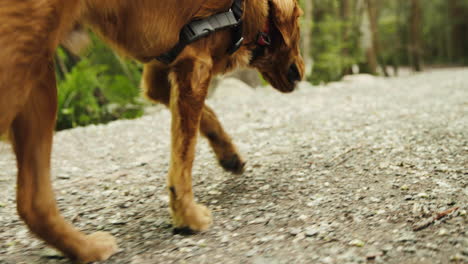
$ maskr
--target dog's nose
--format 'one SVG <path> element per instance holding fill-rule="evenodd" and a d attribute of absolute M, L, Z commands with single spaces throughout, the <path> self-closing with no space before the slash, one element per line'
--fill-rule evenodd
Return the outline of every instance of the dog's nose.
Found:
<path fill-rule="evenodd" d="M 288 73 L 287 77 L 290 83 L 294 83 L 301 80 L 301 76 L 298 68 L 296 64 L 294 62 L 290 67 L 288 71 Z"/>

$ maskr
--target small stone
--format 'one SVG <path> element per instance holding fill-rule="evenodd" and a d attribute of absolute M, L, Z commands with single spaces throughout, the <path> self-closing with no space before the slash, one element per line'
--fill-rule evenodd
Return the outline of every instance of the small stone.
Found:
<path fill-rule="evenodd" d="M 61 252 L 58 251 L 52 248 L 46 248 L 42 250 L 40 254 L 41 256 L 46 258 L 53 259 L 60 258 L 64 258 L 64 257 Z"/>
<path fill-rule="evenodd" d="M 131 207 L 132 203 L 131 202 L 127 202 L 122 204 L 119 206 L 122 208 L 127 208 Z"/>
<path fill-rule="evenodd" d="M 319 230 L 313 227 L 308 227 L 307 229 L 306 227 L 305 233 L 306 237 L 311 237 L 316 236 L 319 232 Z"/>
<path fill-rule="evenodd" d="M 363 247 L 365 244 L 365 242 L 361 240 L 357 239 L 355 239 L 351 241 L 348 244 L 348 245 L 358 247 Z"/>
<path fill-rule="evenodd" d="M 438 245 L 431 243 L 427 243 L 425 246 L 426 248 L 434 251 L 438 251 L 439 249 Z"/>
<path fill-rule="evenodd" d="M 304 233 L 302 232 L 298 234 L 297 234 L 294 240 L 292 241 L 295 242 L 302 240 L 306 237 Z"/>
<path fill-rule="evenodd" d="M 143 236 L 144 239 L 148 239 L 152 237 L 153 233 L 151 232 L 146 232 L 148 233 L 144 233 Z"/>
<path fill-rule="evenodd" d="M 110 220 L 110 223 L 114 225 L 125 225 L 127 222 L 125 220 L 121 219 L 114 219 Z"/>
<path fill-rule="evenodd" d="M 412 233 L 408 233 L 404 234 L 395 241 L 399 242 L 412 242 L 416 241 L 416 236 Z"/>
<path fill-rule="evenodd" d="M 468 256 L 468 248 L 466 248 L 462 250 L 462 254 L 465 256 Z"/>
<path fill-rule="evenodd" d="M 426 199 L 430 197 L 429 196 L 427 193 L 419 193 L 417 196 L 417 197 Z"/>
<path fill-rule="evenodd" d="M 399 188 L 404 191 L 409 190 L 409 186 L 407 185 L 403 185 Z"/>
<path fill-rule="evenodd" d="M 257 252 L 257 248 L 256 250 L 255 248 L 250 250 L 245 254 L 245 256 L 250 258 L 250 257 L 254 256 Z"/>
<path fill-rule="evenodd" d="M 393 245 L 391 244 L 387 244 L 383 246 L 382 246 L 381 250 L 385 253 L 390 252 L 392 249 L 393 251 Z"/>
<path fill-rule="evenodd" d="M 193 248 L 191 247 L 183 247 L 179 248 L 179 251 L 185 253 L 189 253 L 193 251 Z"/>
<path fill-rule="evenodd" d="M 270 241 L 274 240 L 275 237 L 273 236 L 267 236 L 260 238 L 260 239 L 259 241 L 263 243 L 266 243 Z"/>
<path fill-rule="evenodd" d="M 222 243 L 228 243 L 230 240 L 228 235 L 224 235 L 223 237 L 222 235 L 221 242 Z"/>
<path fill-rule="evenodd" d="M 439 236 L 446 236 L 450 234 L 448 233 L 450 233 L 447 229 L 443 228 L 439 230 L 438 233 Z"/>
<path fill-rule="evenodd" d="M 383 251 L 373 250 L 371 251 L 370 252 L 366 254 L 366 259 L 369 260 L 373 260 L 383 255 Z"/>
<path fill-rule="evenodd" d="M 281 241 L 285 239 L 287 237 L 284 235 L 278 235 L 280 236 L 275 236 L 274 240 L 277 241 Z"/>
<path fill-rule="evenodd" d="M 385 214 L 387 212 L 383 209 L 381 209 L 377 211 L 376 214 L 379 215 Z"/>
<path fill-rule="evenodd" d="M 415 253 L 416 251 L 416 247 L 412 246 L 408 247 L 403 248 L 403 251 L 409 253 Z"/>
<path fill-rule="evenodd" d="M 450 257 L 450 261 L 459 263 L 460 262 L 465 262 L 463 261 L 467 260 L 464 256 L 460 254 L 455 254 L 457 255 L 454 255 Z"/>
<path fill-rule="evenodd" d="M 303 221 L 307 219 L 309 217 L 305 215 L 300 215 L 298 218 L 298 220 Z"/>
<path fill-rule="evenodd" d="M 409 201 L 409 200 L 413 200 L 413 196 L 411 195 L 406 195 L 405 197 L 404 195 L 404 200 Z"/>
<path fill-rule="evenodd" d="M 379 164 L 379 168 L 381 169 L 385 169 L 389 167 L 391 165 L 387 162 L 382 162 Z"/>
<path fill-rule="evenodd" d="M 259 256 L 260 257 L 254 257 L 253 261 L 252 259 L 252 264 L 277 264 L 281 263 L 277 260 L 272 258 L 268 258 Z"/>
<path fill-rule="evenodd" d="M 322 259 L 321 258 L 321 263 L 328 264 L 335 263 L 334 259 L 332 257 L 328 256 L 326 257 Z"/>
<path fill-rule="evenodd" d="M 145 262 L 143 261 L 145 261 L 143 257 L 139 256 L 135 256 L 131 258 L 130 263 L 131 264 L 140 264 Z"/>
<path fill-rule="evenodd" d="M 289 231 L 289 235 L 290 233 L 293 237 L 294 236 L 298 235 L 301 231 L 301 229 L 299 228 L 291 228 Z"/>
<path fill-rule="evenodd" d="M 268 219 L 264 218 L 257 218 L 253 220 L 248 223 L 249 224 L 262 224 L 268 221 Z"/>

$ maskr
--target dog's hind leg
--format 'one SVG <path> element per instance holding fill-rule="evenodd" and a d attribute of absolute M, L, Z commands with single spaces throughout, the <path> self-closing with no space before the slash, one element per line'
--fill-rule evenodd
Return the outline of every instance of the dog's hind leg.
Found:
<path fill-rule="evenodd" d="M 233 143 L 230 136 L 226 133 L 216 115 L 212 109 L 206 105 L 204 105 L 201 118 L 200 131 L 203 136 L 207 138 L 221 165 L 225 170 L 235 173 L 242 173 L 245 165 L 245 163 L 239 154 L 237 149 Z M 147 64 L 144 68 L 143 81 L 142 85 L 146 95 L 149 99 L 163 104 L 169 107 L 170 93 L 170 84 L 167 76 L 170 71 L 166 68 L 162 68 L 154 64 Z"/>
<path fill-rule="evenodd" d="M 230 171 L 237 174 L 241 174 L 244 170 L 245 162 L 238 153 L 237 149 L 233 143 L 230 137 L 225 131 L 218 119 L 214 111 L 206 105 L 203 110 L 203 114 L 201 120 L 200 129 L 203 135 L 208 139 L 211 146 L 217 157 L 220 164 L 226 171 Z"/>
<path fill-rule="evenodd" d="M 17 211 L 32 232 L 52 246 L 58 249 L 73 259 L 88 263 L 94 261 L 105 260 L 117 250 L 114 238 L 106 233 L 95 233 L 91 235 L 85 235 L 74 228 L 70 223 L 66 222 L 60 214 L 55 201 L 50 176 L 50 163 L 52 140 L 55 123 L 57 102 L 57 94 L 52 60 L 45 59 L 36 65 L 31 65 L 30 69 L 34 78 L 30 78 L 23 83 L 30 91 L 25 104 L 12 123 L 12 140 L 17 160 L 18 171 L 17 186 Z"/>

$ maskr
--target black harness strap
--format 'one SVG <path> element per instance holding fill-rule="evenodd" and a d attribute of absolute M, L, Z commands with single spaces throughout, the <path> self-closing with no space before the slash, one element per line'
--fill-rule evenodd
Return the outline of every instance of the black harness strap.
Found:
<path fill-rule="evenodd" d="M 188 45 L 217 31 L 228 28 L 232 28 L 233 40 L 233 45 L 227 50 L 231 54 L 238 50 L 242 44 L 244 39 L 243 38 L 242 18 L 243 12 L 242 4 L 243 0 L 234 0 L 234 3 L 229 11 L 217 14 L 204 19 L 193 21 L 183 27 L 180 33 L 179 42 L 168 52 L 156 57 L 156 59 L 166 64 L 171 64 L 184 49 Z"/>
<path fill-rule="evenodd" d="M 238 22 L 238 24 L 234 26 L 232 30 L 233 42 L 232 46 L 231 46 L 228 51 L 230 55 L 236 52 L 242 45 L 244 40 L 243 33 L 243 23 L 242 19 L 243 13 L 243 0 L 234 0 L 233 7 L 232 5 L 231 9 Z"/>

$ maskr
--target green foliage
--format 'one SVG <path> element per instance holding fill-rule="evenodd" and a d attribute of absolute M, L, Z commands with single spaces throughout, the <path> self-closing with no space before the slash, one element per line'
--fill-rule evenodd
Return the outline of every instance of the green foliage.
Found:
<path fill-rule="evenodd" d="M 315 8 L 316 12 L 314 18 L 312 38 L 312 56 L 314 60 L 314 68 L 310 80 L 314 83 L 337 81 L 343 76 L 344 72 L 349 71 L 353 64 L 359 63 L 363 58 L 357 44 L 360 36 L 359 32 L 348 33 L 353 26 L 351 19 L 347 21 L 339 17 L 339 8 L 338 1 L 334 0 L 322 0 L 316 2 Z"/>
<path fill-rule="evenodd" d="M 101 117 L 101 110 L 98 100 L 94 95 L 95 91 L 99 86 L 99 81 L 98 77 L 104 70 L 104 66 L 98 65 L 89 65 L 89 60 L 83 60 L 75 66 L 70 73 L 66 74 L 65 79 L 57 85 L 59 89 L 58 96 L 58 112 L 57 129 L 63 129 L 88 124 L 97 123 Z"/>
<path fill-rule="evenodd" d="M 139 89 L 138 83 L 141 77 L 141 66 L 133 62 L 123 60 L 118 57 L 100 41 L 93 36 L 93 45 L 90 53 L 79 60 L 76 64 L 71 67 L 71 71 L 64 73 L 58 84 L 58 112 L 57 129 L 64 129 L 92 124 L 103 123 L 122 118 L 135 118 L 140 116 L 143 112 L 143 106 L 139 99 Z M 71 63 L 72 57 L 63 50 L 59 49 L 58 54 L 58 58 L 64 66 Z"/>
<path fill-rule="evenodd" d="M 446 30 L 451 26 L 448 20 L 449 12 L 446 2 L 448 0 L 433 0 L 430 5 L 426 6 L 423 15 L 424 25 L 422 35 L 423 33 L 423 39 L 431 41 L 425 44 L 426 49 L 424 53 L 426 60 L 435 63 L 446 63 L 453 59 L 453 55 L 451 50 L 448 46 L 452 46 L 450 32 Z"/>
<path fill-rule="evenodd" d="M 359 65 L 361 72 L 366 71 L 372 61 L 368 55 L 375 53 L 374 57 L 383 68 L 390 65 L 395 67 L 402 66 L 411 66 L 413 59 L 414 53 L 419 53 L 425 65 L 439 65 L 468 64 L 468 52 L 466 48 L 468 44 L 468 1 L 456 0 L 433 0 L 429 3 L 419 0 L 421 10 L 418 16 L 411 12 L 416 12 L 412 7 L 413 1 L 396 0 L 300 0 L 301 5 L 311 4 L 313 8 L 313 21 L 302 21 L 302 25 L 313 25 L 311 37 L 312 41 L 311 53 L 313 61 L 313 71 L 309 80 L 315 83 L 335 81 L 340 79 L 344 74 L 350 74 L 353 65 Z M 377 28 L 375 32 L 377 37 L 376 42 L 369 44 L 369 39 L 373 31 L 369 22 L 370 9 L 368 4 L 372 2 L 375 7 Z M 420 17 L 418 29 L 421 34 L 420 42 L 415 41 L 411 26 L 411 17 Z M 368 53 L 370 45 L 374 53 Z"/>
<path fill-rule="evenodd" d="M 314 58 L 314 69 L 312 75 L 312 82 L 318 82 L 323 81 L 327 82 L 336 80 L 340 78 L 342 73 L 342 69 L 344 65 L 344 62 L 341 57 L 340 54 L 343 47 L 341 41 L 336 41 L 340 39 L 341 25 L 340 21 L 335 19 L 331 15 L 327 15 L 324 19 L 315 25 L 314 35 L 319 35 L 320 37 L 313 40 L 312 54 Z"/>

